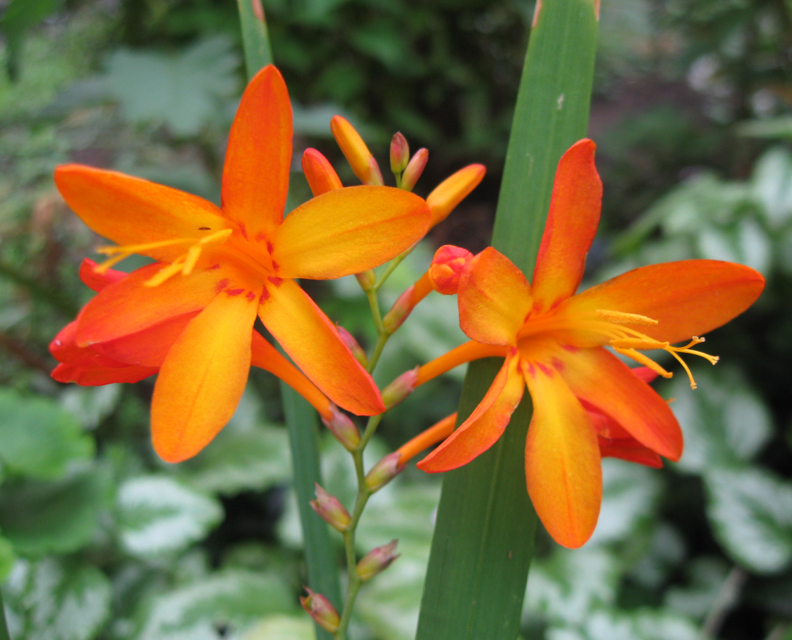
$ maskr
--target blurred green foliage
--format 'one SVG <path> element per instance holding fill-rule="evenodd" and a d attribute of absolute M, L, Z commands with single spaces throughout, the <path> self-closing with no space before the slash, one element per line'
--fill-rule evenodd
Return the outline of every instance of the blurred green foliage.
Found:
<path fill-rule="evenodd" d="M 12 1 L 3 5 L 0 81 L 0 408 L 0 574 L 13 638 L 199 640 L 220 638 L 306 640 L 314 632 L 297 605 L 302 573 L 300 542 L 277 385 L 270 375 L 255 371 L 235 418 L 211 446 L 187 464 L 166 466 L 151 452 L 147 422 L 151 383 L 83 389 L 53 383 L 47 343 L 91 295 L 77 280 L 78 263 L 100 242 L 63 205 L 50 178 L 57 163 L 74 161 L 126 171 L 217 200 L 225 140 L 243 80 L 235 3 L 222 0 L 123 0 L 117 3 Z M 691 391 L 683 375 L 658 386 L 684 425 L 687 449 L 681 461 L 658 471 L 606 460 L 603 511 L 595 537 L 582 551 L 566 551 L 541 537 L 524 610 L 524 634 L 548 640 L 792 638 L 792 370 L 792 201 L 790 3 L 779 0 L 614 0 L 603 3 L 598 75 L 591 126 L 605 187 L 603 230 L 589 256 L 590 283 L 642 264 L 689 258 L 725 259 L 751 265 L 768 277 L 768 289 L 751 312 L 708 338 L 708 350 L 723 357 L 716 369 L 694 363 L 699 390 Z M 414 146 L 430 147 L 430 164 L 417 189 L 421 195 L 465 162 L 484 161 L 490 170 L 484 183 L 394 275 L 384 296 L 388 304 L 423 272 L 435 244 L 452 241 L 477 251 L 488 242 L 508 126 L 534 3 L 518 0 L 301 0 L 265 0 L 276 60 L 286 75 L 294 103 L 298 152 L 310 144 L 323 150 L 341 171 L 340 155 L 328 139 L 330 115 L 342 112 L 358 123 L 382 163 L 389 134 L 400 128 Z M 405 640 L 413 636 L 439 484 L 411 467 L 373 498 L 358 535 L 361 553 L 399 537 L 400 560 L 363 590 L 353 633 L 360 640 Z M 434 297 L 418 308 L 385 350 L 380 384 L 461 342 L 453 299 Z M 428 384 L 386 417 L 369 463 L 456 408 L 461 371 Z M 329 314 L 365 342 L 372 338 L 368 309 L 354 279 L 308 286 Z M 347 501 L 355 485 L 348 458 L 333 440 L 325 439 L 326 488 Z M 304 180 L 294 173 L 294 198 L 306 196 Z"/>

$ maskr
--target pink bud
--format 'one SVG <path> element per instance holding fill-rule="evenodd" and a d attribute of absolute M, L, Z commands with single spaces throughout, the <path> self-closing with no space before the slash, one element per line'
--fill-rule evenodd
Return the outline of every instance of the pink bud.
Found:
<path fill-rule="evenodd" d="M 459 286 L 459 279 L 468 262 L 473 258 L 473 254 L 465 249 L 451 245 L 444 245 L 438 249 L 434 256 L 428 272 L 434 289 L 444 295 L 453 295 L 457 293 Z"/>
<path fill-rule="evenodd" d="M 366 179 L 363 182 L 368 185 L 375 186 L 383 186 L 384 182 L 380 168 L 375 158 L 371 156 L 368 161 L 368 170 Z"/>
<path fill-rule="evenodd" d="M 340 412 L 338 408 L 333 405 L 330 409 L 332 417 L 329 419 L 322 417 L 322 421 L 325 425 L 348 451 L 354 451 L 360 443 L 360 435 L 358 429 L 347 415 Z"/>
<path fill-rule="evenodd" d="M 400 473 L 404 466 L 401 462 L 401 453 L 397 451 L 387 455 L 374 465 L 365 478 L 365 485 L 372 494 L 384 486 Z"/>
<path fill-rule="evenodd" d="M 392 138 L 390 149 L 390 162 L 392 173 L 397 176 L 404 171 L 408 163 L 409 157 L 409 147 L 406 138 L 398 131 Z"/>
<path fill-rule="evenodd" d="M 362 582 L 366 582 L 387 568 L 400 555 L 394 554 L 398 541 L 395 539 L 388 544 L 374 549 L 361 559 L 357 565 L 357 572 L 358 576 Z"/>
<path fill-rule="evenodd" d="M 302 168 L 314 196 L 320 195 L 329 191 L 342 188 L 342 183 L 332 166 L 325 156 L 315 149 L 310 148 L 305 150 L 302 159 Z"/>
<path fill-rule="evenodd" d="M 368 366 L 368 358 L 365 352 L 351 333 L 350 333 L 340 325 L 337 325 L 337 329 L 341 338 L 344 343 L 350 350 L 352 354 L 355 358 L 364 368 Z"/>
<path fill-rule="evenodd" d="M 412 190 L 423 172 L 428 160 L 429 151 L 425 148 L 420 148 L 413 156 L 407 165 L 402 175 L 401 188 L 408 191 Z"/>
<path fill-rule="evenodd" d="M 346 531 L 351 520 L 351 518 L 348 512 L 337 498 L 328 493 L 316 482 L 315 487 L 316 500 L 309 502 L 312 507 L 327 523 L 338 531 L 342 533 Z"/>
<path fill-rule="evenodd" d="M 413 392 L 418 376 L 419 366 L 402 374 L 385 388 L 382 393 L 382 397 L 386 410 L 391 409 L 406 399 Z"/>
<path fill-rule="evenodd" d="M 335 633 L 338 629 L 341 620 L 337 611 L 329 601 L 323 595 L 313 592 L 309 587 L 303 587 L 309 596 L 300 597 L 300 602 L 305 610 L 317 624 L 329 633 Z"/>

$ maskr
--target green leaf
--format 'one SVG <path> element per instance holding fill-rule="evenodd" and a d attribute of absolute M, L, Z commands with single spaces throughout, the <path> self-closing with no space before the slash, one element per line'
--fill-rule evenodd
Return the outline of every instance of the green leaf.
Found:
<path fill-rule="evenodd" d="M 7 5 L 0 21 L 0 30 L 5 36 L 8 49 L 8 69 L 10 77 L 15 78 L 18 74 L 21 52 L 25 37 L 28 31 L 36 26 L 48 16 L 58 10 L 62 4 L 61 0 L 13 0 Z"/>
<path fill-rule="evenodd" d="M 531 404 L 527 394 L 498 443 L 465 467 L 445 474 L 416 640 L 500 640 L 517 637 L 537 520 L 526 494 L 524 470 L 524 445 L 531 414 Z M 499 199 L 492 244 L 510 258 L 526 275 L 532 272 L 548 210 L 556 166 L 562 154 L 587 131 L 596 46 L 597 22 L 593 0 L 559 0 L 536 4 L 540 10 L 534 22 L 520 86 Z M 489 360 L 470 364 L 459 408 L 460 422 L 467 417 L 486 393 L 501 363 Z"/>
<path fill-rule="evenodd" d="M 792 217 L 792 157 L 788 151 L 780 146 L 766 152 L 755 165 L 751 180 L 754 196 L 761 204 L 767 221 L 771 228 L 777 229 L 785 225 Z"/>
<path fill-rule="evenodd" d="M 0 582 L 4 581 L 10 572 L 17 558 L 11 542 L 4 537 L 0 536 Z"/>
<path fill-rule="evenodd" d="M 674 586 L 668 589 L 665 595 L 665 604 L 670 610 L 703 620 L 713 608 L 729 573 L 729 565 L 720 558 L 698 556 L 684 569 L 690 582 L 684 587 Z"/>
<path fill-rule="evenodd" d="M 314 631 L 312 622 L 305 616 L 297 617 L 279 615 L 269 617 L 263 620 L 258 624 L 251 628 L 242 636 L 241 640 L 315 640 Z"/>
<path fill-rule="evenodd" d="M 229 424 L 213 442 L 196 457 L 178 467 L 178 474 L 185 482 L 204 492 L 232 495 L 244 490 L 264 490 L 274 485 L 288 481 L 291 476 L 291 470 L 286 429 L 262 426 L 249 430 L 233 429 Z"/>
<path fill-rule="evenodd" d="M 232 42 L 224 37 L 212 37 L 198 42 L 179 54 L 170 55 L 148 51 L 118 50 L 108 57 L 103 82 L 112 96 L 119 101 L 124 114 L 131 122 L 165 124 L 174 135 L 182 137 L 195 136 L 203 128 L 222 117 L 223 102 L 237 94 L 238 88 L 237 69 L 239 62 Z"/>
<path fill-rule="evenodd" d="M 42 482 L 6 483 L 0 492 L 0 528 L 18 553 L 26 555 L 41 555 L 47 553 L 67 553 L 77 550 L 91 541 L 98 527 L 101 513 L 108 503 L 109 484 L 107 474 L 97 470 L 87 470 L 55 482 L 47 483 Z"/>
<path fill-rule="evenodd" d="M 108 619 L 111 611 L 112 589 L 106 576 L 95 567 L 47 558 L 35 563 L 21 560 L 17 563 L 4 589 L 10 611 L 9 624 L 11 635 L 15 638 L 34 638 L 42 640 L 91 640 L 97 636 Z"/>
<path fill-rule="evenodd" d="M 61 394 L 60 402 L 63 407 L 78 419 L 85 429 L 94 429 L 115 410 L 121 399 L 123 386 L 119 384 L 110 384 L 96 387 L 83 387 L 76 385 L 71 385 Z"/>
<path fill-rule="evenodd" d="M 177 553 L 202 538 L 222 519 L 223 511 L 217 500 L 196 491 L 167 476 L 144 476 L 125 481 L 119 488 L 117 498 L 119 535 L 123 546 L 130 554 L 142 558 L 154 557 Z"/>
<path fill-rule="evenodd" d="M 788 567 L 792 561 L 792 483 L 781 480 L 764 470 L 745 468 L 713 470 L 704 476 L 708 496 L 707 513 L 716 537 L 731 558 L 750 570 L 759 573 L 774 573 Z"/>
<path fill-rule="evenodd" d="M 203 579 L 198 583 L 176 589 L 155 598 L 140 627 L 136 640 L 218 640 L 218 629 L 225 628 L 235 637 L 261 619 L 276 614 L 289 614 L 295 612 L 294 599 L 288 589 L 280 582 L 270 576 L 239 570 L 228 570 Z"/>
<path fill-rule="evenodd" d="M 94 443 L 90 435 L 84 434 L 80 424 L 72 416 L 53 401 L 42 397 L 26 397 L 9 390 L 2 390 L 0 394 L 0 453 L 6 475 L 19 475 L 42 480 L 50 480 L 62 477 L 71 463 L 93 457 Z"/>
<path fill-rule="evenodd" d="M 686 376 L 678 373 L 665 394 L 675 399 L 671 406 L 682 427 L 685 440 L 685 453 L 677 464 L 680 469 L 689 472 L 700 473 L 715 466 L 729 466 L 752 459 L 768 441 L 772 433 L 772 420 L 768 409 L 757 394 L 747 383 L 738 369 L 723 364 L 712 370 L 706 363 L 694 364 L 692 369 L 698 384 L 697 390 L 691 390 Z"/>

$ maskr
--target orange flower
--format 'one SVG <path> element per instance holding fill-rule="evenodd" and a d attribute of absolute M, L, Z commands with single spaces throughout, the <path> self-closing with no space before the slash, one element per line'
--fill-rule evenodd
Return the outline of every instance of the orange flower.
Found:
<path fill-rule="evenodd" d="M 257 315 L 304 373 L 335 403 L 357 414 L 372 415 L 384 410 L 376 385 L 342 342 L 335 327 L 296 283 L 294 278 L 327 279 L 358 273 L 389 260 L 422 238 L 431 220 L 425 201 L 404 191 L 383 187 L 361 186 L 329 192 L 302 205 L 283 219 L 291 158 L 292 120 L 288 92 L 278 71 L 270 66 L 259 72 L 246 89 L 231 130 L 223 175 L 221 207 L 189 194 L 115 172 L 74 165 L 58 167 L 55 182 L 68 204 L 95 232 L 122 245 L 100 250 L 111 257 L 99 271 L 136 252 L 158 260 L 101 291 L 81 312 L 74 329 L 74 343 L 78 348 L 121 343 L 139 355 L 139 364 L 147 364 L 149 350 L 166 349 L 152 402 L 152 430 L 155 449 L 167 461 L 176 462 L 193 456 L 211 441 L 232 415 L 245 386 L 251 360 L 254 321 Z M 158 333 L 167 328 L 173 331 L 164 340 Z M 126 353 L 123 362 L 135 359 Z"/>
<path fill-rule="evenodd" d="M 541 521 L 555 540 L 566 547 L 579 547 L 588 540 L 597 522 L 601 500 L 601 435 L 605 435 L 605 454 L 652 463 L 652 452 L 676 461 L 682 453 L 682 433 L 666 402 L 605 347 L 630 357 L 665 378 L 672 375 L 641 352 L 645 350 L 662 349 L 681 362 L 695 387 L 692 376 L 679 354 L 699 355 L 713 363 L 718 359 L 691 348 L 702 341 L 695 336 L 717 328 L 751 306 L 765 286 L 762 276 L 746 266 L 707 260 L 682 261 L 639 268 L 576 295 L 583 274 L 586 254 L 595 234 L 600 214 L 601 184 L 594 165 L 594 143 L 584 139 L 569 149 L 559 162 L 547 224 L 543 235 L 531 287 L 522 273 L 503 255 L 490 247 L 469 262 L 459 281 L 458 299 L 461 329 L 473 340 L 419 369 L 417 385 L 460 363 L 492 355 L 506 356 L 504 364 L 483 400 L 465 422 L 418 466 L 429 473 L 459 468 L 491 447 L 504 431 L 527 386 L 533 400 L 534 412 L 526 443 L 526 478 L 528 491 Z M 691 341 L 683 347 L 670 346 L 681 341 Z"/>

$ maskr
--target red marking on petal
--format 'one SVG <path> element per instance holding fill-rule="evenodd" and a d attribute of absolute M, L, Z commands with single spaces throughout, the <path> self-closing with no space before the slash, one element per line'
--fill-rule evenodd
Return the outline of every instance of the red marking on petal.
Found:
<path fill-rule="evenodd" d="M 230 297 L 235 297 L 241 295 L 246 290 L 243 288 L 236 288 L 234 289 L 229 289 L 225 290 L 225 293 Z"/>
<path fill-rule="evenodd" d="M 274 285 L 275 287 L 279 287 L 281 286 L 283 282 L 283 278 L 282 278 L 275 276 L 270 276 L 269 278 L 268 276 L 268 281 Z"/>
<path fill-rule="evenodd" d="M 239 223 L 239 227 L 241 235 L 242 235 L 247 241 L 248 237 L 245 226 L 243 223 Z"/>
<path fill-rule="evenodd" d="M 538 361 L 537 365 L 540 370 L 546 375 L 549 377 L 552 377 L 552 370 L 544 364 Z"/>
<path fill-rule="evenodd" d="M 216 291 L 218 294 L 224 290 L 230 284 L 230 280 L 228 279 L 221 279 L 223 280 L 218 281 L 216 285 Z"/>
<path fill-rule="evenodd" d="M 267 241 L 266 245 L 267 249 L 270 254 L 271 255 L 274 251 L 274 246 L 272 242 L 271 241 Z"/>
<path fill-rule="evenodd" d="M 249 291 L 246 295 L 247 300 L 252 301 L 253 301 L 256 296 L 256 295 L 253 291 Z"/>
<path fill-rule="evenodd" d="M 261 294 L 260 295 L 260 304 L 264 303 L 266 301 L 270 298 L 270 294 L 266 288 L 264 287 Z"/>
<path fill-rule="evenodd" d="M 261 242 L 265 240 L 266 239 L 266 235 L 262 232 L 258 232 L 255 237 L 255 241 L 257 242 Z"/>
<path fill-rule="evenodd" d="M 580 348 L 570 345 L 562 345 L 562 348 L 567 351 L 571 353 L 576 353 L 579 349 Z"/>
<path fill-rule="evenodd" d="M 276 272 L 277 271 L 280 269 L 280 264 L 273 260 L 272 263 L 273 268 Z"/>
<path fill-rule="evenodd" d="M 564 367 L 564 363 L 558 358 L 554 357 L 552 361 L 553 366 L 559 373 L 563 371 Z"/>
<path fill-rule="evenodd" d="M 220 264 L 218 263 L 217 263 L 205 268 L 206 271 L 210 271 L 215 270 L 220 268 Z"/>
<path fill-rule="evenodd" d="M 532 377 L 536 377 L 536 372 L 535 368 L 533 364 L 529 362 L 527 365 L 528 372 Z"/>

